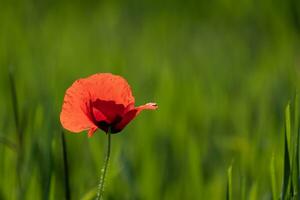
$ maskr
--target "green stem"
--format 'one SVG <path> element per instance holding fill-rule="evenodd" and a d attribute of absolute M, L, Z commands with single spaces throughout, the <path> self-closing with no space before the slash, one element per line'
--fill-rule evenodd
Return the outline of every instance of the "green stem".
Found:
<path fill-rule="evenodd" d="M 108 167 L 108 165 L 110 157 L 111 141 L 111 136 L 110 129 L 107 133 L 108 141 L 107 147 L 107 151 L 104 165 L 102 169 L 101 168 L 101 173 L 98 189 L 97 196 L 96 200 L 101 200 L 103 198 L 104 190 L 105 179 Z"/>

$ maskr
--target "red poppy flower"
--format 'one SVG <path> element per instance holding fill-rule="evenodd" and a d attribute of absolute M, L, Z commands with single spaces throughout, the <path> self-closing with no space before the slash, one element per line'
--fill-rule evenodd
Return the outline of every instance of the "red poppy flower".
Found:
<path fill-rule="evenodd" d="M 106 132 L 117 133 L 121 131 L 126 125 L 138 115 L 144 109 L 153 110 L 158 108 L 156 103 L 150 103 L 137 107 L 134 106 L 135 100 L 133 96 L 129 85 L 125 79 L 119 76 L 108 73 L 98 73 L 86 78 L 80 79 L 74 82 L 71 87 L 68 88 L 65 95 L 60 118 L 61 123 L 64 128 L 72 132 L 80 132 L 84 130 L 88 130 L 88 136 L 91 137 L 98 128 Z"/>

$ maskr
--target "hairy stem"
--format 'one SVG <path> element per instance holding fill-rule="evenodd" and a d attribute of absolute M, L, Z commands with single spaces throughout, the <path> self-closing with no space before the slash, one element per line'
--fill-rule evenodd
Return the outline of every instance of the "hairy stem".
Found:
<path fill-rule="evenodd" d="M 107 147 L 107 151 L 104 165 L 102 169 L 101 168 L 101 173 L 98 189 L 97 196 L 96 200 L 101 200 L 103 198 L 104 190 L 105 179 L 108 167 L 108 165 L 110 157 L 111 141 L 111 134 L 109 129 L 107 133 L 108 142 Z"/>

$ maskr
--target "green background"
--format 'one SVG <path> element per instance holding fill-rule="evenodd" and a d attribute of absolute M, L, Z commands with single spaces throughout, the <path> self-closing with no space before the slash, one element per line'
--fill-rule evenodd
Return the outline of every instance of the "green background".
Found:
<path fill-rule="evenodd" d="M 284 108 L 299 88 L 300 58 L 300 2 L 296 0 L 240 0 L 164 1 L 110 0 L 104 1 L 86 0 L 37 1 L 0 0 L 0 199 L 64 199 L 64 178 L 60 121 L 59 116 L 65 91 L 76 79 L 100 72 L 110 72 L 125 77 L 131 86 L 137 105 L 156 101 L 160 108 L 156 111 L 144 111 L 120 133 L 112 136 L 112 152 L 105 192 L 105 199 L 155 200 L 160 199 L 226 199 L 227 168 L 233 164 L 233 199 L 271 199 L 270 162 L 273 154 L 275 158 L 276 188 L 280 192 L 283 168 L 283 134 Z M 69 168 L 69 176 L 72 199 L 92 199 L 95 194 L 105 154 L 106 138 L 104 132 L 98 131 L 92 138 L 88 138 L 86 132 L 75 134 L 65 131 Z M 18 136 L 14 119 L 13 102 L 9 78 L 9 70 L 14 76 L 18 103 L 19 129 L 23 136 L 22 150 L 5 145 L 6 139 L 17 145 Z M 19 162 L 18 155 L 23 155 Z"/>

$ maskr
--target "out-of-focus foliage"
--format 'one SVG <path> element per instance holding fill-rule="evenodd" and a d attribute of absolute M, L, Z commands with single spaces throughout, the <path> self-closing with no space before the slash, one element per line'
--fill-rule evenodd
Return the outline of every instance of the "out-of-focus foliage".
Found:
<path fill-rule="evenodd" d="M 74 80 L 99 72 L 110 72 L 124 76 L 130 83 L 138 104 L 153 101 L 159 104 L 157 112 L 144 112 L 129 125 L 122 133 L 112 136 L 112 154 L 105 192 L 106 199 L 171 199 L 226 199 L 227 169 L 232 164 L 232 199 L 269 199 L 272 195 L 272 187 L 280 192 L 283 174 L 284 128 L 284 108 L 299 87 L 300 47 L 300 1 L 295 0 L 233 1 L 228 0 L 142 1 L 130 0 L 84 1 L 80 0 L 38 1 L 1 0 L 0 7 L 0 199 L 64 199 L 64 178 L 59 116 L 64 93 Z M 94 196 L 105 154 L 106 136 L 100 131 L 89 139 L 86 133 L 76 134 L 66 133 L 71 193 L 73 199 L 89 198 Z M 19 127 L 24 145 L 19 149 L 5 145 L 5 140 L 18 145 L 18 133 L 14 120 L 13 101 L 10 88 L 9 71 L 14 75 L 18 102 Z M 273 153 L 272 178 L 271 185 L 270 165 Z"/>

